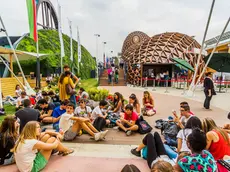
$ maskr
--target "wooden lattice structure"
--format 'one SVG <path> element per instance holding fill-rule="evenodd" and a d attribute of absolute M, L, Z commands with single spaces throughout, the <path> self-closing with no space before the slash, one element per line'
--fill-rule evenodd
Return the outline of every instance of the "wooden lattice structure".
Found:
<path fill-rule="evenodd" d="M 175 32 L 168 32 L 156 35 L 151 38 L 144 33 L 138 31 L 132 33 L 128 35 L 123 44 L 122 53 L 122 57 L 128 64 L 128 82 L 136 85 L 140 84 L 141 76 L 141 66 L 144 64 L 170 64 L 174 63 L 169 58 L 177 57 L 185 60 L 191 64 L 194 68 L 197 62 L 198 54 L 188 52 L 194 48 L 201 48 L 200 44 L 193 38 L 187 35 Z M 202 57 L 201 68 L 202 70 L 202 65 L 204 65 L 203 59 Z M 199 70 L 198 74 L 201 72 Z"/>

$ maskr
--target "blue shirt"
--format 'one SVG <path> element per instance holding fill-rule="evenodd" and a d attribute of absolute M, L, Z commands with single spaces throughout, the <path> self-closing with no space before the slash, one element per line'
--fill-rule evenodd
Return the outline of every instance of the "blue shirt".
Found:
<path fill-rule="evenodd" d="M 55 118 L 57 118 L 66 112 L 66 110 L 65 109 L 61 110 L 59 105 L 58 107 L 56 107 L 53 111 L 52 116 Z M 59 121 L 53 124 L 54 125 L 59 124 Z"/>

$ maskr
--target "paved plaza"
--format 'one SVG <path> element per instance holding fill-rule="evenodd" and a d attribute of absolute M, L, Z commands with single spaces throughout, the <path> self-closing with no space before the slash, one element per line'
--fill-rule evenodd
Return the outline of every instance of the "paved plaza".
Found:
<path fill-rule="evenodd" d="M 130 163 L 128 164 L 134 163 L 142 172 L 148 171 L 148 169 L 146 161 L 140 158 L 133 156 L 129 151 L 142 141 L 143 135 L 137 134 L 127 137 L 124 133 L 114 129 L 110 129 L 105 141 L 97 142 L 91 139 L 89 135 L 85 134 L 75 139 L 73 143 L 65 142 L 64 144 L 76 150 L 71 156 L 63 157 L 53 156 L 44 171 L 47 172 L 60 172 L 64 171 L 73 172 L 89 172 L 93 171 L 104 172 L 110 171 L 111 172 L 119 172 L 125 164 Z M 182 101 L 186 101 L 190 104 L 192 112 L 197 116 L 202 119 L 205 117 L 210 117 L 214 119 L 218 125 L 222 126 L 224 124 L 228 122 L 227 115 L 228 111 L 230 111 L 230 105 L 229 103 L 230 93 L 220 93 L 215 96 L 212 101 L 211 111 L 209 111 L 202 109 L 203 105 L 204 96 L 201 90 L 196 91 L 195 97 L 186 97 L 182 94 L 184 90 L 181 90 L 170 88 L 169 93 L 165 93 L 165 88 L 157 88 L 157 91 L 152 91 L 152 88 L 145 89 L 145 88 L 122 86 L 117 87 L 102 87 L 109 90 L 111 93 L 118 92 L 122 93 L 125 99 L 127 99 L 131 93 L 135 93 L 142 104 L 142 99 L 143 91 L 147 90 L 150 91 L 154 98 L 157 112 L 156 116 L 146 118 L 150 125 L 154 126 L 156 119 L 164 119 L 171 115 L 172 109 L 175 109 L 179 113 L 179 103 Z M 11 172 L 17 171 L 16 165 L 12 165 L 5 168 L 1 168 L 0 171 L 10 170 Z"/>

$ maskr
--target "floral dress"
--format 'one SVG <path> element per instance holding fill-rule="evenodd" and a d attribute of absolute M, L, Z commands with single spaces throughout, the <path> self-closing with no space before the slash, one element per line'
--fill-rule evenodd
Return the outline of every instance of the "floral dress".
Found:
<path fill-rule="evenodd" d="M 193 154 L 189 156 L 186 156 L 179 161 L 178 160 L 178 165 L 181 167 L 184 172 L 198 172 L 196 171 L 203 172 L 216 172 L 217 170 L 217 166 L 213 157 L 208 151 L 204 150 L 201 154 Z"/>

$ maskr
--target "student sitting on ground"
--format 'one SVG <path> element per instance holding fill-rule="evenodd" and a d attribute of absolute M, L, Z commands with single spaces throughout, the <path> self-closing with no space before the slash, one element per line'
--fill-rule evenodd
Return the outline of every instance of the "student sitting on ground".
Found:
<path fill-rule="evenodd" d="M 88 99 L 89 98 L 89 94 L 85 91 L 85 89 L 81 87 L 79 90 L 79 94 L 78 92 L 80 99 Z"/>
<path fill-rule="evenodd" d="M 91 119 L 91 113 L 92 111 L 90 107 L 88 106 L 86 106 L 86 99 L 82 98 L 83 99 L 80 99 L 79 103 L 81 104 L 77 107 L 76 108 L 74 112 L 75 116 L 84 118 Z"/>
<path fill-rule="evenodd" d="M 189 106 L 188 102 L 185 101 L 180 103 L 180 107 L 183 106 Z M 189 112 L 191 115 L 195 115 L 194 114 L 191 110 L 191 108 Z"/>
<path fill-rule="evenodd" d="M 19 84 L 17 84 L 15 88 L 15 98 L 17 98 L 21 96 L 22 90 L 23 89 L 21 89 Z"/>
<path fill-rule="evenodd" d="M 129 104 L 133 105 L 134 110 L 139 116 L 141 112 L 141 109 L 139 101 L 136 96 L 135 94 L 131 94 L 129 97 Z"/>
<path fill-rule="evenodd" d="M 18 131 L 19 125 L 16 119 L 12 116 L 6 116 L 2 122 L 0 129 L 0 166 L 3 165 L 8 165 L 14 163 L 14 156 L 11 150 L 13 148 L 18 137 Z"/>
<path fill-rule="evenodd" d="M 147 147 L 147 162 L 150 169 L 155 169 L 157 164 L 156 163 L 160 161 L 167 162 L 169 162 L 172 166 L 175 165 L 175 162 L 173 161 L 168 157 L 164 147 L 163 143 L 159 134 L 160 133 L 155 132 L 153 133 L 149 133 L 143 138 L 142 145 L 141 143 L 138 147 L 131 150 L 131 153 L 136 156 L 140 157 L 141 155 L 141 150 L 146 147 Z"/>
<path fill-rule="evenodd" d="M 20 134 L 22 130 L 26 124 L 27 123 L 30 121 L 39 121 L 40 119 L 40 114 L 38 110 L 31 108 L 31 103 L 29 99 L 25 99 L 23 103 L 24 108 L 19 110 L 15 113 L 15 116 L 20 119 Z"/>
<path fill-rule="evenodd" d="M 206 134 L 207 140 L 206 150 L 209 150 L 210 152 L 213 156 L 215 160 L 219 160 L 224 158 L 226 156 L 230 156 L 230 138 L 227 133 L 226 131 L 219 127 L 217 127 L 216 123 L 210 118 L 205 118 L 202 123 L 203 130 Z M 218 162 L 217 164 L 220 172 L 221 170 L 221 166 Z"/>
<path fill-rule="evenodd" d="M 30 171 L 35 172 L 40 171 L 45 168 L 50 158 L 51 154 L 54 149 L 58 150 L 60 154 L 65 155 L 67 155 L 74 152 L 70 149 L 64 146 L 58 139 L 62 136 L 58 133 L 53 132 L 49 132 L 41 133 L 41 129 L 39 123 L 35 121 L 29 121 L 25 126 L 13 150 L 15 158 L 16 164 L 20 172 L 26 172 Z M 56 137 L 51 137 L 51 135 L 55 136 Z"/>
<path fill-rule="evenodd" d="M 165 144 L 164 145 L 166 151 L 168 156 L 172 159 L 176 159 L 177 156 L 182 152 L 190 152 L 190 150 L 187 145 L 187 137 L 192 133 L 192 129 L 197 128 L 202 129 L 202 124 L 200 120 L 200 119 L 195 116 L 192 116 L 188 121 L 185 127 L 178 132 L 177 137 L 177 152 L 173 151 L 171 147 Z"/>
<path fill-rule="evenodd" d="M 59 128 L 64 132 L 64 140 L 69 141 L 71 141 L 75 139 L 81 129 L 85 130 L 88 133 L 97 141 L 104 139 L 105 135 L 107 134 L 108 130 L 104 131 L 105 132 L 100 132 L 94 128 L 89 119 L 78 117 L 74 117 L 74 105 L 70 103 L 70 104 L 67 105 L 66 113 L 64 113 L 61 117 L 59 124 Z"/>
<path fill-rule="evenodd" d="M 22 91 L 20 97 L 17 98 L 16 103 L 16 111 L 23 107 L 23 101 L 26 99 L 28 99 L 28 97 L 25 91 Z"/>
<path fill-rule="evenodd" d="M 133 110 L 133 106 L 129 104 L 127 106 L 126 104 L 125 110 L 124 117 L 122 117 L 118 120 L 116 122 L 117 126 L 118 125 L 121 130 L 125 131 L 126 135 L 128 136 L 132 134 L 132 131 L 137 131 L 138 129 L 138 125 L 136 125 L 136 121 L 138 120 L 138 115 Z"/>
<path fill-rule="evenodd" d="M 39 107 L 43 110 L 41 110 L 41 114 L 40 118 L 42 119 L 42 122 L 47 123 L 53 123 L 52 114 L 55 107 L 56 106 L 52 103 L 51 102 L 49 103 L 44 99 L 42 99 L 38 101 L 38 103 Z"/>
<path fill-rule="evenodd" d="M 59 96 L 54 93 L 55 92 L 51 90 L 51 91 L 48 92 L 49 97 L 50 95 L 51 101 L 55 106 L 56 107 L 60 106 L 60 101 Z"/>
<path fill-rule="evenodd" d="M 55 108 L 52 114 L 53 120 L 53 130 L 54 128 L 56 132 L 59 132 L 59 123 L 62 113 L 63 115 L 66 111 L 66 106 L 70 103 L 69 100 L 63 100 L 65 101 L 61 101 L 61 105 Z"/>
<path fill-rule="evenodd" d="M 106 105 L 108 104 L 107 101 L 103 100 L 102 99 L 99 103 L 99 106 L 95 107 L 92 112 L 92 118 L 93 122 L 92 120 L 93 125 L 98 131 L 102 131 L 102 130 L 105 126 L 110 124 L 110 120 L 108 119 L 107 118 L 108 114 L 106 113 L 104 109 L 105 109 Z"/>
<path fill-rule="evenodd" d="M 116 92 L 114 94 L 113 109 L 112 113 L 116 114 L 116 116 L 120 116 L 120 114 L 122 111 L 124 106 L 124 102 L 123 97 L 120 93 Z"/>
<path fill-rule="evenodd" d="M 188 106 L 181 106 L 180 109 L 181 114 L 181 118 L 178 117 L 175 111 L 173 112 L 174 118 L 175 116 L 174 120 L 181 129 L 183 129 L 187 122 L 193 115 L 191 115 L 190 111 L 190 107 Z"/>
<path fill-rule="evenodd" d="M 156 110 L 154 108 L 154 101 L 152 97 L 148 91 L 144 91 L 143 104 L 144 107 L 142 111 L 143 111 L 143 115 L 152 116 L 156 114 Z"/>
<path fill-rule="evenodd" d="M 180 172 L 202 171 L 209 171 L 216 172 L 217 168 L 217 166 L 213 157 L 212 154 L 205 150 L 206 144 L 206 136 L 204 132 L 199 129 L 195 128 L 197 129 L 193 129 L 192 133 L 187 137 L 187 145 L 189 149 L 190 149 L 192 154 L 188 156 L 186 156 L 180 160 L 178 162 L 175 167 L 176 170 Z"/>

